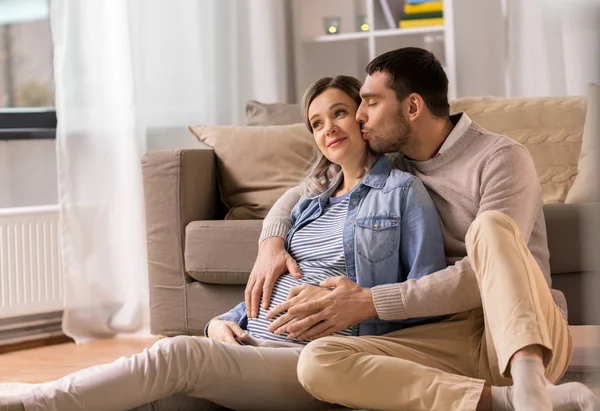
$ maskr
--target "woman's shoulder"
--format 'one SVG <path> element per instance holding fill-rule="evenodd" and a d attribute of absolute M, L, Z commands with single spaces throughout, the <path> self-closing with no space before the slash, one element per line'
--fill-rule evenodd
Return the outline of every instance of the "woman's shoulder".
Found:
<path fill-rule="evenodd" d="M 385 187 L 390 189 L 394 187 L 408 187 L 412 185 L 415 181 L 418 181 L 418 178 L 412 174 L 402 170 L 396 168 L 392 168 L 388 177 L 386 181 Z"/>

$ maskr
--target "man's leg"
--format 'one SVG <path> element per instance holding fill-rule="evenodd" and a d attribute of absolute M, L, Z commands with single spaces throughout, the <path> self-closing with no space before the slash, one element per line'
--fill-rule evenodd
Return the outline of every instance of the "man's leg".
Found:
<path fill-rule="evenodd" d="M 320 403 L 305 392 L 297 380 L 296 367 L 301 348 L 275 348 L 240 346 L 215 342 L 205 338 L 182 336 L 160 340 L 149 349 L 132 357 L 119 359 L 113 363 L 90 368 L 70 375 L 53 382 L 42 384 L 23 397 L 25 411 L 43 410 L 52 411 L 78 409 L 89 411 L 120 411 L 134 408 L 157 401 L 149 409 L 161 409 L 161 399 L 183 394 L 198 399 L 192 403 L 186 400 L 185 404 L 202 411 L 214 408 L 211 402 L 231 409 L 292 410 L 315 410 L 331 408 L 331 404 Z"/>
<path fill-rule="evenodd" d="M 573 341 L 568 328 L 568 323 L 554 302 L 548 286 L 542 273 L 524 241 L 516 224 L 506 215 L 497 211 L 489 211 L 480 214 L 472 224 L 466 237 L 467 252 L 480 287 L 486 327 L 486 334 L 483 340 L 488 356 L 482 355 L 480 365 L 481 373 L 490 372 L 483 377 L 500 386 L 511 382 L 506 377 L 512 376 L 513 388 L 491 390 L 493 397 L 504 396 L 503 401 L 495 401 L 496 409 L 550 410 L 559 406 L 571 406 L 575 409 L 593 409 L 594 395 L 582 385 L 572 385 L 556 388 L 547 384 L 556 382 L 566 370 L 573 351 Z M 575 398 L 583 400 L 572 404 Z"/>
<path fill-rule="evenodd" d="M 325 337 L 310 343 L 301 354 L 298 366 L 298 376 L 305 389 L 315 397 L 353 408 L 365 408 L 371 410 L 474 410 L 479 401 L 484 384 L 483 380 L 463 376 L 476 374 L 483 329 L 483 317 L 480 309 L 469 312 L 458 314 L 440 323 L 418 326 L 377 337 Z"/>

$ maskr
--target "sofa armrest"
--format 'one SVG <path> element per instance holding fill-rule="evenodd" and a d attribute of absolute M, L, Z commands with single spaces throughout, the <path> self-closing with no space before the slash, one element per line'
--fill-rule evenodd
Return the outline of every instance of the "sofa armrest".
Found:
<path fill-rule="evenodd" d="M 145 204 L 150 301 L 151 331 L 157 333 L 164 329 L 163 318 L 171 318 L 188 319 L 184 311 L 187 307 L 185 287 L 194 280 L 185 272 L 184 257 L 185 231 L 190 221 L 217 219 L 219 198 L 217 186 L 215 152 L 210 149 L 195 149 L 193 150 L 181 150 L 159 151 L 147 153 L 142 160 L 142 168 Z M 171 306 L 164 294 L 168 292 L 172 293 L 175 289 L 181 289 L 181 299 L 183 303 Z M 183 328 L 187 329 L 186 323 Z"/>
<path fill-rule="evenodd" d="M 597 207 L 598 203 L 574 203 L 572 204 L 544 204 L 544 210 L 548 239 L 548 246 L 550 253 L 550 264 L 552 274 L 556 274 L 587 271 L 593 270 L 595 268 L 593 264 L 585 255 L 586 247 L 589 247 L 586 241 L 586 226 L 591 214 Z"/>

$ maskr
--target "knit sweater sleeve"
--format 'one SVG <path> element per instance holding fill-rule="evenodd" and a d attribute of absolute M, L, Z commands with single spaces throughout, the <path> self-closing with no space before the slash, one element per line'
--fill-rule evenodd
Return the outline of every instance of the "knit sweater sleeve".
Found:
<path fill-rule="evenodd" d="M 379 318 L 386 320 L 394 320 L 451 314 L 468 310 L 481 306 L 481 298 L 477 281 L 467 256 L 447 268 L 416 280 L 409 280 L 403 283 L 382 285 L 372 288 L 374 302 Z M 533 161 L 527 149 L 519 145 L 511 145 L 499 150 L 487 160 L 480 175 L 480 204 L 478 215 L 488 210 L 496 210 L 501 211 L 513 219 L 520 229 L 525 242 L 529 241 L 537 216 L 542 205 L 541 189 Z"/>
<path fill-rule="evenodd" d="M 301 190 L 299 186 L 296 187 L 291 188 L 278 199 L 264 219 L 261 234 L 259 240 L 259 244 L 267 238 L 272 237 L 281 237 L 285 239 L 291 227 L 291 211 L 301 198 Z"/>

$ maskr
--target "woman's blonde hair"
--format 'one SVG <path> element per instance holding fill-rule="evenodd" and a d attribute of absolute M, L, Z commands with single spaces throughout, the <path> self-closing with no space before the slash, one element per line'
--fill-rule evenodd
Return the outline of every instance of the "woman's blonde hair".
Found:
<path fill-rule="evenodd" d="M 325 77 L 318 80 L 311 85 L 306 91 L 303 97 L 302 104 L 303 115 L 306 126 L 311 133 L 313 133 L 308 114 L 309 107 L 313 100 L 324 92 L 329 89 L 338 89 L 344 92 L 348 95 L 360 106 L 361 100 L 360 94 L 361 82 L 357 79 L 350 76 L 340 75 L 335 77 Z M 315 156 L 315 160 L 301 183 L 302 193 L 305 196 L 314 196 L 326 191 L 337 177 L 341 171 L 341 166 L 330 161 L 322 152 L 318 151 Z M 363 175 L 367 173 L 372 165 L 372 156 L 367 148 L 365 169 Z"/>

